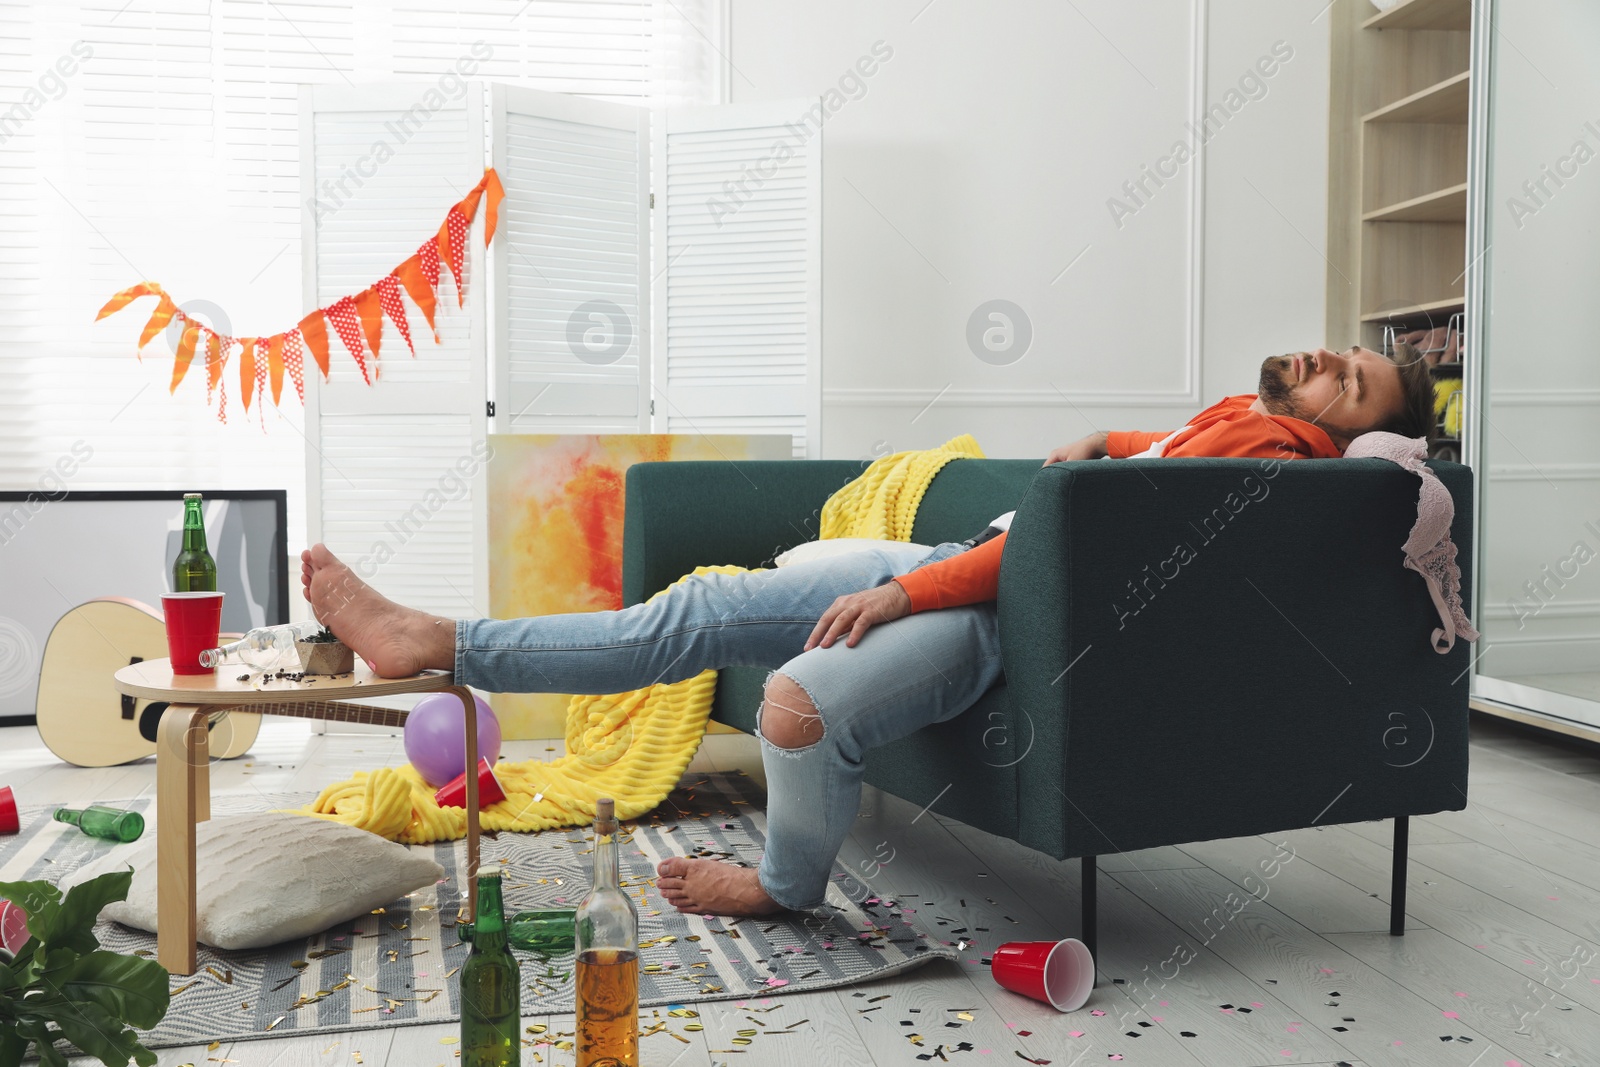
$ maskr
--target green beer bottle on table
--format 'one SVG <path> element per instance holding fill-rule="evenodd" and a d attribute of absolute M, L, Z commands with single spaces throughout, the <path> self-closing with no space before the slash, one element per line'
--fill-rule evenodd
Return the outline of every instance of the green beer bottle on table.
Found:
<path fill-rule="evenodd" d="M 101 839 L 125 843 L 137 840 L 143 833 L 145 826 L 143 817 L 137 812 L 101 806 L 91 806 L 84 809 L 57 808 L 53 817 L 57 821 L 74 825 L 86 834 Z"/>
<path fill-rule="evenodd" d="M 184 495 L 184 522 L 182 547 L 173 564 L 173 592 L 216 592 L 216 569 L 214 561 L 207 549 L 200 494 L 189 493 Z"/>
<path fill-rule="evenodd" d="M 574 936 L 575 908 L 549 908 L 517 912 L 506 923 L 507 939 L 511 947 L 546 957 L 562 954 L 574 948 Z M 472 943 L 474 923 L 462 921 L 456 924 L 455 933 L 461 942 Z"/>
<path fill-rule="evenodd" d="M 460 1011 L 461 1019 L 460 1060 L 463 1067 L 516 1067 L 520 1062 L 520 969 L 508 946 L 503 909 L 501 872 L 485 870 L 478 875 L 478 897 L 476 921 L 472 932 L 471 951 L 460 972 Z"/>

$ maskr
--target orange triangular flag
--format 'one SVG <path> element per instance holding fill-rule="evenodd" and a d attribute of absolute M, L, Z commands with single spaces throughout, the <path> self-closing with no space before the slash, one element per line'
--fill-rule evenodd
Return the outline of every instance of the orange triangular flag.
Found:
<path fill-rule="evenodd" d="M 496 230 L 500 204 L 506 194 L 495 170 L 490 167 L 485 176 L 487 198 L 484 234 L 484 243 L 487 248 Z"/>
<path fill-rule="evenodd" d="M 114 295 L 99 311 L 96 316 L 96 322 L 113 313 L 142 296 L 163 293 L 160 285 L 154 282 L 146 281 L 127 288 Z"/>
<path fill-rule="evenodd" d="M 311 352 L 326 381 L 329 374 L 329 340 L 327 334 L 325 317 L 320 309 L 306 316 L 297 326 L 307 349 Z"/>
<path fill-rule="evenodd" d="M 464 276 L 466 237 L 470 223 L 458 204 L 452 207 L 439 231 L 438 246 L 441 259 L 447 263 L 455 279 L 459 306 L 464 306 L 465 277 Z"/>
<path fill-rule="evenodd" d="M 141 350 L 163 330 L 178 310 L 171 298 L 162 292 L 158 304 L 145 326 L 140 338 L 138 348 Z"/>
<path fill-rule="evenodd" d="M 425 275 L 420 253 L 410 257 L 395 269 L 392 276 L 399 280 L 412 300 L 423 313 L 436 343 L 440 340 L 435 322 L 436 295 Z"/>
<path fill-rule="evenodd" d="M 283 352 L 285 338 L 283 334 L 277 334 L 267 340 L 267 355 L 273 401 L 275 406 L 279 406 L 285 367 Z"/>
<path fill-rule="evenodd" d="M 242 402 L 247 412 L 251 403 L 256 376 L 256 363 L 255 338 L 241 338 L 237 340 L 242 346 L 240 357 L 240 382 Z"/>
<path fill-rule="evenodd" d="M 373 357 L 375 375 L 380 372 L 379 358 L 382 332 L 382 316 L 380 295 L 375 288 L 368 288 L 355 296 L 354 301 L 364 335 Z"/>
<path fill-rule="evenodd" d="M 209 403 L 212 392 L 221 380 L 224 362 L 222 338 L 214 332 L 208 330 L 206 346 L 207 394 L 207 402 Z"/>
<path fill-rule="evenodd" d="M 182 332 L 177 349 L 169 393 L 173 393 L 185 375 L 191 363 L 199 339 L 200 327 L 191 321 Z"/>

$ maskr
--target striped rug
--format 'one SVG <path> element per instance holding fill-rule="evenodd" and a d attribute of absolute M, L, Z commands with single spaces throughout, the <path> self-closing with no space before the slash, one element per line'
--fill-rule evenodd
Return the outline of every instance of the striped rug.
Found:
<path fill-rule="evenodd" d="M 622 878 L 640 913 L 641 1006 L 673 1005 L 833 987 L 884 977 L 936 958 L 956 958 L 957 950 L 918 928 L 914 911 L 874 896 L 868 885 L 837 865 L 826 906 L 814 915 L 735 920 L 683 915 L 668 907 L 653 888 L 655 864 L 670 855 L 714 856 L 754 865 L 764 846 L 764 797 L 742 773 L 689 775 L 653 814 L 628 825 L 621 854 Z M 469 949 L 453 935 L 466 854 L 462 842 L 422 846 L 446 869 L 446 881 L 311 938 L 260 950 L 228 952 L 201 947 L 197 974 L 173 979 L 170 1013 L 144 1040 L 151 1048 L 458 1020 L 458 971 Z M 590 843 L 582 830 L 505 833 L 483 839 L 484 863 L 503 867 L 507 911 L 576 904 L 590 885 Z M 116 846 L 87 837 L 38 808 L 24 810 L 22 833 L 0 840 L 0 881 L 43 879 L 52 882 Z M 523 982 L 522 1009 L 525 1016 L 572 1012 L 572 954 L 546 960 L 518 952 Z M 213 816 L 304 805 L 311 795 L 215 795 Z M 97 931 L 106 949 L 153 956 L 154 935 L 105 922 Z M 100 802 L 143 811 L 147 799 Z"/>

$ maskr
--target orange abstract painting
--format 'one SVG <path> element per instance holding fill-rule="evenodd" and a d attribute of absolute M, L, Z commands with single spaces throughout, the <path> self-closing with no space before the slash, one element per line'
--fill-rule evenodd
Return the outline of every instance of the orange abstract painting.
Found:
<path fill-rule="evenodd" d="M 562 613 L 613 610 L 621 607 L 621 569 L 626 469 L 636 462 L 679 460 L 752 460 L 792 458 L 791 439 L 786 435 L 700 435 L 610 434 L 606 435 L 493 435 L 493 457 L 487 464 L 490 615 L 502 619 Z M 507 739 L 563 737 L 568 694 L 499 694 L 490 698 Z"/>

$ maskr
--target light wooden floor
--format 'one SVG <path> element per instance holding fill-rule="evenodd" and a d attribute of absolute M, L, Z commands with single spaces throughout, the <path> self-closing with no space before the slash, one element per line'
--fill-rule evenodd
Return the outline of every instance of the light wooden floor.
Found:
<path fill-rule="evenodd" d="M 843 860 L 871 872 L 875 889 L 913 905 L 932 927 L 978 938 L 963 964 L 938 963 L 876 985 L 701 1007 L 703 1029 L 686 1045 L 662 1033 L 644 1040 L 645 1065 L 788 1065 L 917 1064 L 943 1044 L 942 1060 L 957 1064 L 1094 1064 L 1229 1065 L 1302 1064 L 1503 1066 L 1600 1063 L 1600 757 L 1475 720 L 1469 809 L 1413 821 L 1409 932 L 1402 940 L 1387 936 L 1390 825 L 1335 826 L 1282 835 L 1292 854 L 1263 882 L 1259 864 L 1282 854 L 1265 838 L 1222 840 L 1101 859 L 1101 983 L 1086 1009 L 1066 1016 L 1000 990 L 976 960 L 1001 941 L 1077 934 L 1078 865 L 1057 863 L 870 789 Z M 426 1026 L 162 1050 L 161 1066 L 324 1067 L 450 1067 L 454 1026 Z M 351 771 L 404 761 L 398 737 L 374 735 L 314 736 L 304 723 L 269 719 L 251 755 L 214 768 L 214 790 L 312 790 Z M 0 784 L 11 784 L 23 805 L 120 798 L 153 791 L 153 764 L 89 771 L 56 763 L 29 728 L 0 728 Z M 694 768 L 761 770 L 754 740 L 741 735 L 708 737 Z M 542 741 L 507 744 L 509 758 L 555 755 Z M 573 1054 L 545 1049 L 523 1063 L 571 1064 Z M 731 1043 L 739 1030 L 759 1031 L 747 1047 Z M 528 1020 L 571 1031 L 571 1019 Z M 1249 904 L 1229 919 L 1228 895 Z"/>

